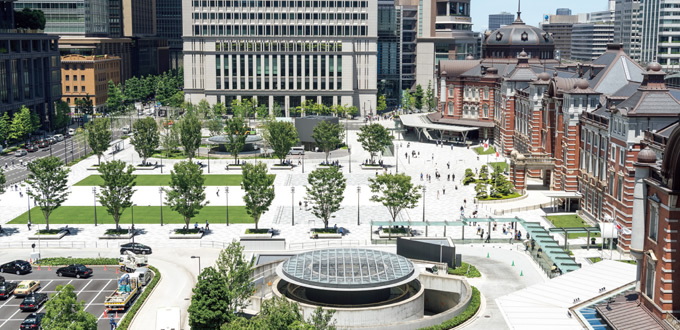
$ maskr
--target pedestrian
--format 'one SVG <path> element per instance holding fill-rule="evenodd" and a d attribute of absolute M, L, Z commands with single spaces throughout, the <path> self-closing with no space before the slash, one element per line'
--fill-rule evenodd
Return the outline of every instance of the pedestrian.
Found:
<path fill-rule="evenodd" d="M 449 174 L 447 174 L 447 181 L 450 181 L 451 175 Z"/>
<path fill-rule="evenodd" d="M 464 205 L 466 208 L 466 199 L 464 199 Z"/>
<path fill-rule="evenodd" d="M 218 187 L 216 193 L 217 197 L 219 197 L 219 194 L 220 190 Z"/>
<path fill-rule="evenodd" d="M 15 164 L 15 162 L 13 159 L 12 161 L 12 166 L 16 165 Z"/>
<path fill-rule="evenodd" d="M 445 187 L 443 187 L 442 192 L 443 195 L 445 195 Z"/>
<path fill-rule="evenodd" d="M 437 201 L 439 198 L 439 190 L 437 190 Z"/>
<path fill-rule="evenodd" d="M 450 162 L 451 161 L 447 162 L 447 169 L 450 169 Z"/>
<path fill-rule="evenodd" d="M 207 219 L 206 220 L 205 224 L 205 229 L 208 230 L 209 228 L 209 223 Z"/>
<path fill-rule="evenodd" d="M 490 243 L 490 233 L 487 233 L 487 237 L 486 238 L 485 243 Z"/>
<path fill-rule="evenodd" d="M 299 209 L 302 210 L 302 201 L 299 201 Z"/>
<path fill-rule="evenodd" d="M 31 224 L 32 226 L 31 220 L 28 220 L 27 225 L 29 232 L 31 229 Z"/>
<path fill-rule="evenodd" d="M 455 174 L 452 174 L 452 181 L 455 181 Z"/>
<path fill-rule="evenodd" d="M 433 152 L 431 158 L 433 162 L 434 159 L 434 154 Z"/>
<path fill-rule="evenodd" d="M 18 186 L 16 183 L 15 185 L 14 188 L 15 186 L 15 191 L 18 191 Z"/>
<path fill-rule="evenodd" d="M 420 176 L 420 180 L 423 181 L 423 173 L 421 172 Z"/>
<path fill-rule="evenodd" d="M 304 201 L 304 206 L 305 212 L 308 208 L 308 202 L 306 201 Z"/>
<path fill-rule="evenodd" d="M 117 328 L 117 324 L 114 319 L 114 315 L 112 314 L 111 313 L 110 322 L 111 330 L 113 330 Z"/>

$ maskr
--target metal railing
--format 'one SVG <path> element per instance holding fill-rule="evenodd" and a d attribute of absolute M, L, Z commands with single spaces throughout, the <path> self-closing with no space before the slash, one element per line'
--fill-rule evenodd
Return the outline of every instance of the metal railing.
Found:
<path fill-rule="evenodd" d="M 308 242 L 288 243 L 288 250 L 305 249 L 328 247 L 358 246 L 383 245 L 391 245 L 396 244 L 397 239 L 391 240 L 348 240 L 338 239 L 334 240 L 323 240 Z"/>
<path fill-rule="evenodd" d="M 35 248 L 76 248 L 80 249 L 85 248 L 117 248 L 122 244 L 127 243 L 127 241 L 123 242 L 115 241 L 62 241 L 40 240 L 36 240 L 34 241 L 6 242 L 0 242 L 0 249 L 10 249 L 33 248 L 35 244 Z"/>

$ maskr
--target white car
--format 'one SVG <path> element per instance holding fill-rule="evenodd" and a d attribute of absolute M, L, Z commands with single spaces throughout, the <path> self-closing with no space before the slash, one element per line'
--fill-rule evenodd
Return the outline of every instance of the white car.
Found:
<path fill-rule="evenodd" d="M 128 134 L 130 133 L 130 129 L 129 126 L 126 126 L 122 128 L 122 134 Z"/>
<path fill-rule="evenodd" d="M 69 136 L 75 136 L 77 133 L 76 129 L 72 128 L 70 128 L 68 132 L 69 134 Z"/>

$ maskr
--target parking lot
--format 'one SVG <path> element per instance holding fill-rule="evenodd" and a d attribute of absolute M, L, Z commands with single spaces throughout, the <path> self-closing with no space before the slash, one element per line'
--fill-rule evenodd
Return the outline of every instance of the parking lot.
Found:
<path fill-rule="evenodd" d="M 104 305 L 105 297 L 111 294 L 117 287 L 117 281 L 121 274 L 116 274 L 116 266 L 107 266 L 106 271 L 104 266 L 90 266 L 95 274 L 91 277 L 78 279 L 67 277 L 56 277 L 56 267 L 34 266 L 32 273 L 24 275 L 17 275 L 4 273 L 0 274 L 7 281 L 39 280 L 41 287 L 38 291 L 51 295 L 55 293 L 57 285 L 73 284 L 79 300 L 85 301 L 85 310 L 98 318 L 98 329 L 110 329 L 110 319 L 111 315 L 107 315 L 109 318 L 104 318 Z M 19 329 L 20 324 L 30 312 L 23 312 L 18 308 L 23 298 L 12 297 L 0 302 L 0 330 L 9 329 Z M 119 313 L 117 323 L 125 314 Z M 44 306 L 37 312 L 44 312 Z"/>

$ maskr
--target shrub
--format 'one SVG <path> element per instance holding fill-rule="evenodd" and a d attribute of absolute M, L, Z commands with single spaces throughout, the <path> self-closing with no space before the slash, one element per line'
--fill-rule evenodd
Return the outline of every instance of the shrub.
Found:
<path fill-rule="evenodd" d="M 479 182 L 476 185 L 475 189 L 476 191 L 476 197 L 479 199 L 484 199 L 488 197 L 487 189 L 486 184 Z"/>
<path fill-rule="evenodd" d="M 463 180 L 463 184 L 466 185 L 468 185 L 476 181 L 475 176 L 472 170 L 468 168 L 468 169 L 465 170 L 465 176 Z"/>
<path fill-rule="evenodd" d="M 122 320 L 118 324 L 116 329 L 123 330 L 127 330 L 134 317 L 153 290 L 153 289 L 161 279 L 161 274 L 156 267 L 150 266 L 146 266 L 153 271 L 155 275 L 152 280 L 147 286 L 143 292 L 137 299 L 134 304 L 127 312 Z"/>
<path fill-rule="evenodd" d="M 41 229 L 43 230 L 39 230 L 37 234 L 40 235 L 56 235 L 62 232 L 62 229 L 49 229 L 51 230 Z"/>
<path fill-rule="evenodd" d="M 463 323 L 475 315 L 480 306 L 481 298 L 479 290 L 475 287 L 471 286 L 472 290 L 472 294 L 469 305 L 461 314 L 438 325 L 433 326 L 425 328 L 421 328 L 421 330 L 444 330 L 453 328 Z"/>
<path fill-rule="evenodd" d="M 454 275 L 465 276 L 469 278 L 472 278 L 481 277 L 481 274 L 478 269 L 474 266 L 464 262 L 461 262 L 461 267 L 459 267 L 455 269 L 449 268 L 448 270 L 448 274 Z M 469 272 L 468 270 L 469 267 Z"/>
<path fill-rule="evenodd" d="M 269 231 L 269 229 L 260 229 L 248 228 L 250 229 L 246 229 L 246 234 L 267 234 Z"/>
<path fill-rule="evenodd" d="M 52 266 L 58 266 L 74 264 L 93 265 L 118 265 L 118 258 L 74 258 L 56 257 L 54 258 L 43 258 L 39 260 L 39 265 Z"/>
<path fill-rule="evenodd" d="M 337 233 L 337 229 L 335 228 L 314 228 L 313 227 L 312 232 L 317 233 L 322 233 L 335 234 Z"/>
<path fill-rule="evenodd" d="M 404 234 L 408 232 L 408 228 L 394 227 L 396 228 L 383 228 L 383 232 L 386 233 L 400 234 Z"/>
<path fill-rule="evenodd" d="M 105 233 L 105 235 L 112 235 L 117 236 L 130 234 L 128 233 L 130 232 L 126 229 L 107 229 Z"/>
<path fill-rule="evenodd" d="M 202 229 L 175 229 L 174 232 L 176 234 L 196 234 L 200 233 L 200 230 Z"/>

